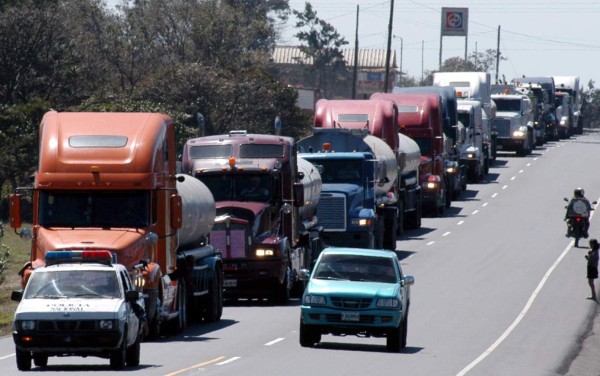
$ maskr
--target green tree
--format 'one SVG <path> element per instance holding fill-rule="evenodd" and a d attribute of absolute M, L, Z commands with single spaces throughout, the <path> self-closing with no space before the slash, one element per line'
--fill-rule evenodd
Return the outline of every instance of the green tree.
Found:
<path fill-rule="evenodd" d="M 312 63 L 311 69 L 307 71 L 306 82 L 310 82 L 313 86 L 322 90 L 326 99 L 332 95 L 333 84 L 338 86 L 345 81 L 349 81 L 350 73 L 346 67 L 341 47 L 348 43 L 337 31 L 332 25 L 318 18 L 310 3 L 306 1 L 304 11 L 300 12 L 295 10 L 293 12 L 297 19 L 296 28 L 303 29 L 295 35 L 300 41 L 305 43 L 305 45 L 300 45 L 300 49 Z"/>

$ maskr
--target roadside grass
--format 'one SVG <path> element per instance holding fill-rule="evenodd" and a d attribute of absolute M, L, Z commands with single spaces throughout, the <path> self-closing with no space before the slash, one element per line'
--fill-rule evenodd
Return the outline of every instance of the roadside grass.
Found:
<path fill-rule="evenodd" d="M 0 336 L 10 335 L 12 331 L 12 324 L 14 312 L 18 304 L 10 299 L 12 290 L 21 289 L 20 278 L 17 273 L 29 259 L 30 255 L 30 251 L 31 241 L 22 239 L 5 223 L 3 232 L 4 236 L 0 238 L 0 255 L 5 255 L 8 251 L 8 264 L 2 273 L 3 279 L 0 285 Z"/>

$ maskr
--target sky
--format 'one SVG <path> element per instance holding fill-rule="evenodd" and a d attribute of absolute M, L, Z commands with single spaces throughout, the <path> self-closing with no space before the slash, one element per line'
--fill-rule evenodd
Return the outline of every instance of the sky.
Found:
<path fill-rule="evenodd" d="M 496 49 L 500 25 L 500 54 L 507 59 L 500 61 L 498 77 L 508 80 L 523 76 L 579 76 L 581 84 L 586 90 L 589 81 L 593 80 L 596 88 L 600 88 L 600 1 L 594 0 L 394 0 L 392 31 L 392 49 L 396 51 L 397 64 L 409 76 L 420 78 L 423 73 L 439 69 L 441 16 L 442 7 L 468 8 L 468 26 L 467 53 Z M 319 18 L 331 24 L 348 43 L 344 48 L 355 48 L 357 6 L 359 6 L 358 39 L 360 49 L 387 49 L 391 0 L 310 0 Z M 465 58 L 465 37 L 444 36 L 442 40 L 442 61 L 452 57 Z M 282 26 L 279 45 L 300 45 L 294 35 L 299 31 L 295 27 L 296 20 L 293 14 L 286 24 Z M 304 11 L 305 0 L 288 0 L 292 9 Z M 104 0 L 112 7 L 122 0 Z M 492 72 L 493 80 L 496 74 L 495 66 Z"/>
<path fill-rule="evenodd" d="M 397 65 L 410 76 L 420 78 L 423 72 L 439 69 L 441 14 L 442 7 L 468 8 L 468 26 L 467 53 L 497 48 L 498 29 L 500 25 L 500 54 L 508 60 L 500 60 L 498 76 L 507 80 L 523 76 L 579 76 L 581 84 L 586 90 L 589 81 L 593 79 L 596 88 L 600 87 L 600 1 L 591 0 L 399 0 L 394 0 L 392 31 L 392 48 L 396 51 Z M 311 3 L 319 18 L 331 24 L 348 43 L 344 48 L 355 48 L 357 4 L 359 6 L 358 39 L 360 49 L 386 49 L 388 35 L 391 1 L 371 0 L 312 0 Z M 452 57 L 465 58 L 465 37 L 444 36 L 442 40 L 442 61 Z M 295 19 L 292 15 L 283 29 L 279 45 L 298 45 L 299 41 L 294 36 L 298 31 L 295 27 Z M 290 8 L 300 11 L 304 10 L 305 1 L 289 0 Z M 496 76 L 495 66 L 492 72 L 492 79 Z"/>

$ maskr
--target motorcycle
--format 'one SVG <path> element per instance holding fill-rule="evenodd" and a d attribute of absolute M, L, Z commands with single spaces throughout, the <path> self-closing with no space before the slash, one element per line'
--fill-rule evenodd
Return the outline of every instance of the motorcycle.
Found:
<path fill-rule="evenodd" d="M 567 237 L 572 237 L 575 239 L 574 246 L 578 248 L 579 240 L 582 238 L 588 238 L 587 228 L 589 227 L 589 212 L 583 212 L 582 215 L 575 215 L 567 216 L 565 220 L 567 221 Z M 565 197 L 563 201 L 570 202 L 570 200 Z M 595 200 L 592 205 L 598 204 Z M 565 209 L 569 208 L 565 205 Z M 594 210 L 592 207 L 590 210 Z"/>

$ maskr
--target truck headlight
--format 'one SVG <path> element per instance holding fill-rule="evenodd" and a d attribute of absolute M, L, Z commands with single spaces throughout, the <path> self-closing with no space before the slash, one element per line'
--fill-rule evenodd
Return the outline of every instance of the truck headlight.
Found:
<path fill-rule="evenodd" d="M 273 249 L 266 249 L 258 248 L 260 249 L 256 249 L 255 253 L 257 257 L 274 256 L 275 253 Z"/>
<path fill-rule="evenodd" d="M 399 306 L 399 300 L 394 298 L 380 298 L 382 299 L 377 299 L 376 305 L 377 307 L 390 308 L 395 308 Z"/>
<path fill-rule="evenodd" d="M 308 305 L 325 305 L 326 303 L 326 299 L 324 296 L 316 295 L 306 295 L 304 298 L 304 303 Z"/>
<path fill-rule="evenodd" d="M 115 326 L 114 320 L 100 320 L 99 323 L 99 329 L 104 330 L 112 330 L 116 327 Z"/>
<path fill-rule="evenodd" d="M 514 131 L 513 134 L 514 137 L 521 138 L 525 136 L 525 133 L 523 131 L 517 130 L 518 131 Z"/>
<path fill-rule="evenodd" d="M 366 227 L 371 225 L 371 223 L 372 223 L 370 218 L 353 218 L 351 222 L 354 226 Z"/>
<path fill-rule="evenodd" d="M 34 330 L 36 325 L 34 324 L 36 324 L 34 320 L 24 320 L 22 321 L 20 326 L 22 330 Z"/>

